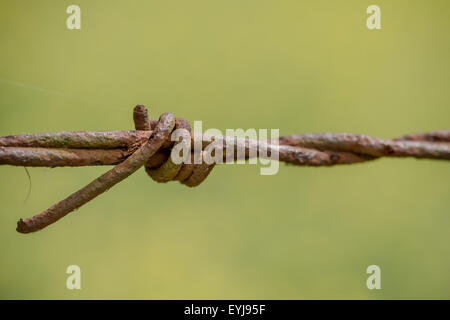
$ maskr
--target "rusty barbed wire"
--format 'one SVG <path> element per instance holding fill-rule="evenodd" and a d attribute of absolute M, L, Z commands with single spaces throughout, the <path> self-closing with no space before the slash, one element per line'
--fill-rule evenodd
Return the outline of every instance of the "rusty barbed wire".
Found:
<path fill-rule="evenodd" d="M 244 151 L 243 159 L 248 159 L 255 156 L 268 158 L 275 151 L 279 156 L 279 160 L 293 165 L 316 166 L 329 166 L 341 164 L 350 164 L 368 161 L 383 157 L 412 157 L 417 158 L 450 160 L 450 130 L 445 130 L 408 135 L 390 140 L 385 140 L 364 135 L 340 133 L 296 134 L 279 138 L 276 144 L 272 139 L 265 142 L 266 154 L 259 152 L 260 141 L 243 138 L 221 136 L 212 138 L 204 135 L 195 137 L 188 122 L 169 113 L 162 114 L 158 121 L 149 119 L 147 109 L 141 104 L 134 108 L 133 117 L 136 131 L 112 131 L 90 132 L 86 131 L 28 134 L 0 137 L 0 164 L 19 166 L 46 167 L 114 165 L 116 166 L 81 189 L 41 213 L 30 218 L 18 220 L 16 231 L 23 233 L 28 233 L 40 230 L 55 222 L 120 182 L 143 166 L 150 177 L 157 182 L 179 181 L 190 187 L 196 187 L 205 180 L 215 165 L 203 162 L 204 150 L 213 141 L 221 140 L 223 148 L 223 157 L 225 162 L 238 160 L 237 148 L 241 146 Z M 184 129 L 188 131 L 192 141 L 202 139 L 202 151 L 191 150 L 191 158 L 200 157 L 199 163 L 174 163 L 170 156 L 172 148 L 180 142 L 172 142 L 170 137 L 173 129 Z M 258 153 L 252 155 L 249 151 L 256 147 Z M 226 154 L 231 146 L 231 154 Z"/>

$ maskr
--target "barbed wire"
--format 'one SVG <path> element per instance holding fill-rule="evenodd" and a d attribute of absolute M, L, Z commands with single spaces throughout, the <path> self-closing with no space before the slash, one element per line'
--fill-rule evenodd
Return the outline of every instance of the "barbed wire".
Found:
<path fill-rule="evenodd" d="M 81 189 L 41 213 L 30 218 L 18 220 L 16 231 L 23 233 L 28 233 L 40 230 L 53 223 L 109 189 L 139 169 L 144 166 L 147 173 L 152 179 L 158 182 L 178 181 L 190 187 L 195 187 L 205 180 L 215 165 L 204 161 L 206 147 L 214 141 L 221 141 L 224 162 L 249 159 L 253 157 L 270 158 L 273 152 L 277 154 L 279 160 L 293 165 L 314 166 L 329 166 L 341 164 L 353 164 L 372 160 L 382 157 L 412 157 L 417 158 L 450 160 L 450 130 L 445 130 L 409 135 L 389 140 L 385 140 L 357 134 L 337 133 L 297 134 L 281 137 L 276 142 L 272 139 L 263 142 L 266 153 L 259 152 L 262 142 L 253 139 L 222 136 L 193 135 L 188 120 L 177 118 L 171 113 L 163 113 L 158 121 L 149 119 L 147 109 L 141 104 L 134 108 L 133 117 L 136 131 L 107 131 L 91 132 L 87 131 L 28 134 L 0 137 L 0 164 L 17 166 L 46 167 L 114 165 L 116 166 Z M 191 150 L 191 160 L 199 156 L 200 162 L 190 161 L 175 164 L 170 156 L 172 148 L 180 142 L 171 141 L 171 135 L 174 129 L 184 129 L 188 131 L 193 142 L 201 138 L 202 150 Z M 245 151 L 239 156 L 238 148 Z M 250 150 L 258 150 L 251 154 Z"/>

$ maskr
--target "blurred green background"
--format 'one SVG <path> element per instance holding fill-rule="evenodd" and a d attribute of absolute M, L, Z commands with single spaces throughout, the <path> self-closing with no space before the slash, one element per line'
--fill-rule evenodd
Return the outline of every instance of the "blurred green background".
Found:
<path fill-rule="evenodd" d="M 189 120 L 204 120 L 203 128 L 280 128 L 280 134 L 325 131 L 359 133 L 388 138 L 415 132 L 448 128 L 450 124 L 450 40 L 450 4 L 447 0 L 305 1 L 292 0 L 88 1 L 33 1 L 1 0 L 0 8 L 0 135 L 68 130 L 132 129 L 132 107 L 140 102 L 148 106 L 153 118 L 168 110 Z M 190 189 L 178 183 L 157 184 L 140 171 L 90 203 L 40 233 L 24 235 L 15 232 L 16 220 L 42 211 L 106 171 L 107 167 L 71 168 L 31 168 L 32 195 L 24 203 L 30 183 L 23 167 L 0 166 L 0 298 L 127 299 L 221 299 L 450 298 L 450 199 L 449 195 L 450 165 L 443 161 L 404 159 L 383 159 L 369 163 L 328 168 L 281 166 L 277 176 L 261 176 L 257 165 L 218 166 L 201 187 Z M 66 268 L 73 263 L 82 267 L 82 290 L 66 290 Z M 366 289 L 366 268 L 374 263 L 382 268 L 381 290 Z M 66 8 L 73 3 L 81 7 L 81 30 L 66 29 Z M 380 5 L 382 30 L 368 30 L 366 8 L 372 4 Z"/>

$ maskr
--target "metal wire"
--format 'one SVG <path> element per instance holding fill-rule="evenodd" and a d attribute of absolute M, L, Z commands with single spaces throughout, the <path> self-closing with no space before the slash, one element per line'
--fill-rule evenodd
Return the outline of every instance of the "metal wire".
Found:
<path fill-rule="evenodd" d="M 114 131 L 90 132 L 86 131 L 28 134 L 0 137 L 0 164 L 20 166 L 50 167 L 73 166 L 115 165 L 116 166 L 83 188 L 39 214 L 27 219 L 19 219 L 17 226 L 17 232 L 28 233 L 43 229 L 104 192 L 136 171 L 143 166 L 150 177 L 157 182 L 179 181 L 190 187 L 195 187 L 205 180 L 215 165 L 206 163 L 203 159 L 205 151 L 191 150 L 191 158 L 200 157 L 200 163 L 174 163 L 170 156 L 171 149 L 178 143 L 170 140 L 173 129 L 186 129 L 194 142 L 196 138 L 192 133 L 188 122 L 169 113 L 164 113 L 158 121 L 149 119 L 147 109 L 139 104 L 134 110 L 135 131 Z M 253 154 L 249 150 L 259 150 L 262 142 L 250 139 L 221 136 L 213 139 L 222 142 L 224 162 L 238 160 L 238 147 L 244 150 L 243 158 L 248 159 L 254 156 L 269 157 L 274 152 L 278 154 L 279 160 L 293 165 L 314 166 L 329 166 L 341 164 L 351 164 L 373 160 L 382 157 L 412 157 L 422 159 L 433 159 L 450 160 L 450 129 L 409 135 L 389 140 L 385 140 L 364 135 L 340 133 L 298 134 L 281 137 L 275 144 L 273 140 L 264 141 L 265 152 Z M 201 136 L 203 150 L 211 143 L 211 137 Z M 231 148 L 232 154 L 227 154 Z"/>

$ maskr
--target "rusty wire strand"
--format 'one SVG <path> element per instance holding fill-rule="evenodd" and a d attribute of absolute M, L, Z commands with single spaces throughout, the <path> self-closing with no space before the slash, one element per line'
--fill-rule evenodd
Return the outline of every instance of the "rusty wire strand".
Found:
<path fill-rule="evenodd" d="M 58 220 L 109 189 L 136 171 L 147 162 L 150 157 L 156 152 L 169 137 L 172 130 L 175 124 L 175 117 L 170 113 L 164 113 L 161 117 L 159 122 L 149 140 L 128 158 L 86 186 L 39 214 L 27 219 L 19 219 L 17 226 L 17 231 L 21 233 L 28 233 L 40 230 Z"/>
<path fill-rule="evenodd" d="M 174 129 L 185 129 L 190 133 L 192 145 L 195 139 L 201 139 L 203 150 L 212 142 L 211 136 L 194 137 L 188 122 L 169 113 L 163 114 L 158 121 L 149 119 L 147 109 L 140 104 L 134 108 L 133 117 L 136 131 L 111 131 L 89 132 L 84 131 L 28 134 L 0 137 L 0 164 L 43 167 L 112 165 L 116 166 L 83 188 L 39 214 L 27 219 L 19 219 L 16 231 L 23 233 L 33 232 L 44 228 L 96 197 L 127 177 L 144 165 L 148 175 L 157 182 L 179 181 L 190 187 L 198 186 L 209 174 L 215 165 L 202 162 L 198 164 L 190 163 L 174 164 L 170 155 L 173 146 L 180 142 L 171 142 L 170 135 Z M 266 141 L 267 154 L 258 153 L 250 155 L 250 150 L 257 150 L 262 142 L 245 138 L 227 137 L 214 137 L 215 141 L 222 140 L 224 162 L 237 160 L 237 148 L 243 147 L 245 160 L 253 156 L 268 157 L 274 152 L 279 153 L 279 160 L 290 164 L 310 166 L 330 166 L 338 164 L 352 164 L 376 159 L 380 157 L 408 157 L 450 160 L 450 129 L 431 132 L 414 134 L 390 140 L 375 138 L 364 135 L 340 133 L 300 134 L 281 137 L 275 144 L 273 140 Z M 190 156 L 192 161 L 196 156 L 203 160 L 204 151 L 197 153 L 193 149 Z M 231 145 L 233 154 L 227 153 Z"/>
<path fill-rule="evenodd" d="M 0 164 L 5 164 L 21 166 L 43 166 L 47 167 L 109 165 L 118 164 L 131 154 L 134 149 L 148 139 L 152 131 L 111 131 L 107 132 L 67 132 L 32 134 L 2 137 L 0 139 Z M 441 135 L 437 142 L 425 140 L 429 136 L 434 136 L 433 133 L 409 136 L 389 140 L 374 138 L 362 135 L 339 133 L 309 134 L 302 134 L 280 137 L 279 142 L 280 160 L 296 164 L 307 165 L 330 165 L 365 161 L 378 157 L 408 157 L 450 160 L 449 144 L 450 140 L 446 131 L 438 131 Z M 308 156 L 321 155 L 320 151 L 325 154 L 340 156 L 346 161 L 325 161 L 317 163 L 307 160 Z M 234 144 L 245 144 L 246 151 L 254 141 L 235 139 Z M 230 141 L 228 137 L 223 137 L 224 150 Z M 270 144 L 268 148 L 276 148 Z M 417 139 L 423 136 L 424 140 Z M 415 137 L 414 140 L 407 137 Z M 205 141 L 205 145 L 211 142 Z"/>

